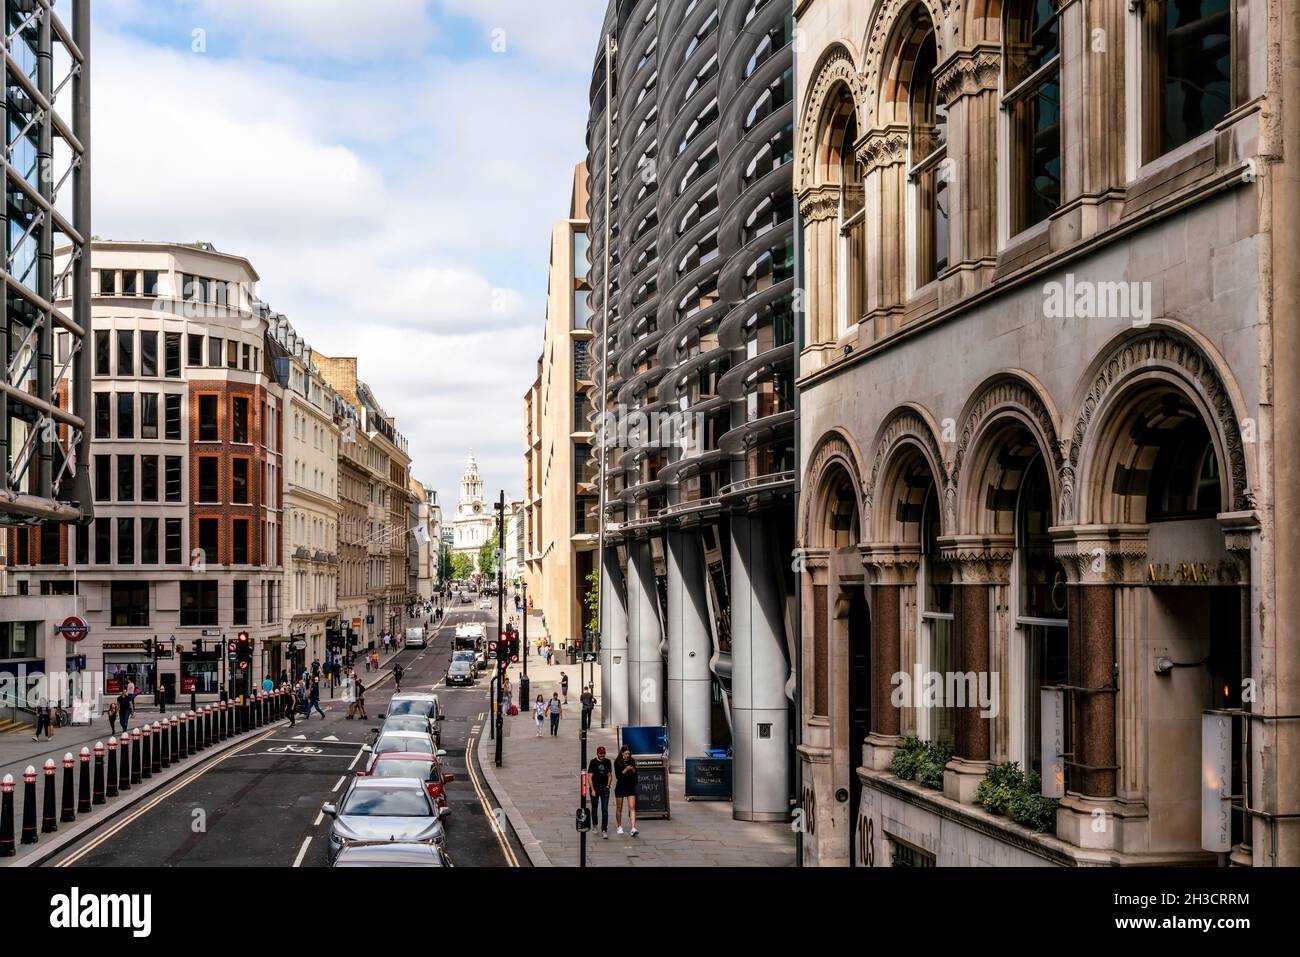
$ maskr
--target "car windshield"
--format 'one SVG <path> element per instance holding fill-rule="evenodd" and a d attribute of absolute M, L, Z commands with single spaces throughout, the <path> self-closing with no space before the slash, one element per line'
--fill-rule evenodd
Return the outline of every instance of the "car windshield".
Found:
<path fill-rule="evenodd" d="M 432 766 L 430 762 L 413 759 L 393 759 L 377 761 L 372 770 L 372 776 L 379 777 L 409 777 L 433 780 Z"/>
<path fill-rule="evenodd" d="M 395 699 L 390 702 L 388 713 L 390 716 L 405 715 L 420 715 L 427 718 L 431 713 L 433 708 L 433 701 L 424 699 Z"/>
<path fill-rule="evenodd" d="M 425 731 L 428 727 L 428 719 L 420 715 L 399 715 L 387 718 L 383 727 L 383 731 Z"/>
<path fill-rule="evenodd" d="M 341 811 L 344 815 L 369 816 L 419 817 L 431 815 L 432 811 L 424 791 L 406 787 L 388 788 L 354 788 Z"/>
<path fill-rule="evenodd" d="M 381 753 L 399 751 L 433 754 L 433 745 L 431 739 L 426 736 L 409 735 L 400 737 L 385 735 L 379 739 L 374 749 L 376 753 Z"/>

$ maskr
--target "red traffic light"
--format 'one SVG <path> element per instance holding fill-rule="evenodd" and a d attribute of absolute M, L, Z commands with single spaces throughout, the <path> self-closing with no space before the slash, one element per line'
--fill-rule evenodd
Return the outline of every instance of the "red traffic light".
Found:
<path fill-rule="evenodd" d="M 247 643 L 249 640 L 249 633 L 246 631 L 242 631 L 238 633 L 237 639 L 241 643 Z"/>
<path fill-rule="evenodd" d="M 248 662 L 242 659 L 239 663 L 239 668 L 242 670 L 246 670 L 248 667 Z"/>

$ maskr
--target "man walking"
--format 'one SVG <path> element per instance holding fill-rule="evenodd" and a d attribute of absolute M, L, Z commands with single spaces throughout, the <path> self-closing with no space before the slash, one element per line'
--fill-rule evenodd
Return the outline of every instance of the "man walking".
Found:
<path fill-rule="evenodd" d="M 284 706 L 284 716 L 287 717 L 291 728 L 295 726 L 298 707 L 297 702 L 297 688 L 293 688 L 291 693 L 286 698 Z M 290 690 L 286 681 L 283 686 L 286 690 Z"/>
<path fill-rule="evenodd" d="M 596 757 L 590 761 L 587 769 L 592 798 L 592 812 L 591 817 L 593 828 L 598 816 L 600 820 L 600 831 L 603 839 L 608 839 L 608 807 L 610 792 L 610 784 L 613 768 L 607 756 L 605 746 L 599 746 L 596 751 Z"/>
<path fill-rule="evenodd" d="M 589 730 L 591 726 L 592 717 L 596 701 L 595 697 L 590 686 L 585 686 L 582 694 L 580 698 L 582 713 L 582 730 Z"/>
<path fill-rule="evenodd" d="M 564 671 L 561 671 L 561 691 L 563 698 L 563 703 L 567 705 L 568 703 L 568 695 L 569 679 L 567 675 Z"/>
<path fill-rule="evenodd" d="M 33 741 L 39 741 L 43 729 L 45 732 L 47 739 L 52 737 L 51 711 L 48 699 L 42 694 L 38 699 L 36 712 L 37 720 Z"/>
<path fill-rule="evenodd" d="M 319 713 L 323 720 L 326 716 L 320 706 L 320 686 L 318 678 L 313 677 L 311 683 L 308 695 L 308 705 L 306 715 L 309 719 L 313 707 Z"/>
<path fill-rule="evenodd" d="M 562 715 L 562 705 L 558 693 L 554 692 L 552 698 L 547 705 L 547 709 L 550 716 L 550 732 L 552 736 L 558 736 L 558 728 Z"/>
<path fill-rule="evenodd" d="M 368 719 L 365 707 L 364 695 L 365 689 L 364 684 L 354 674 L 355 688 L 355 698 L 358 717 L 362 719 Z"/>
<path fill-rule="evenodd" d="M 399 663 L 394 666 L 393 673 L 396 693 L 401 693 L 401 681 L 403 674 L 403 669 L 400 663 Z"/>

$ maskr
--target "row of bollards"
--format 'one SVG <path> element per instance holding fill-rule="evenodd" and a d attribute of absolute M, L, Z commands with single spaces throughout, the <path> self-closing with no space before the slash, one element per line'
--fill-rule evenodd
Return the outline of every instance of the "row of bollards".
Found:
<path fill-rule="evenodd" d="M 64 754 L 61 801 L 56 796 L 57 765 L 53 758 L 44 763 L 44 790 L 39 833 L 56 833 L 59 823 L 70 823 L 115 797 L 190 756 L 237 735 L 265 726 L 281 715 L 290 695 L 289 691 L 276 691 L 240 701 L 222 702 L 155 721 L 90 747 L 83 747 L 76 757 L 70 752 Z M 12 775 L 6 774 L 0 784 L 0 857 L 15 856 L 15 783 Z M 24 787 L 21 844 L 37 844 L 37 769 L 29 765 L 22 774 Z M 74 790 L 74 768 L 81 767 Z"/>

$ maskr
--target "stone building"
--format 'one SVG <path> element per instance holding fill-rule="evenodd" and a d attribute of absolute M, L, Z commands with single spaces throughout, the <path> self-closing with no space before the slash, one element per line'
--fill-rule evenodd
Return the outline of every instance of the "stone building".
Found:
<path fill-rule="evenodd" d="M 1274 453 L 1300 414 L 1295 311 L 1300 291 L 1295 221 L 1300 115 L 1293 93 L 1300 6 L 1268 0 L 1072 0 L 1062 3 L 979 0 L 799 0 L 795 183 L 801 216 L 805 315 L 799 359 L 801 638 L 799 745 L 804 863 L 872 865 L 1228 863 L 1259 866 L 1300 863 L 1296 767 L 1300 686 L 1296 532 L 1300 478 L 1295 461 Z M 1060 801 L 1040 832 L 982 807 L 975 792 L 989 769 L 1006 761 L 1039 775 L 1025 789 Z M 909 735 L 952 749 L 939 790 L 896 775 L 892 760 Z"/>

